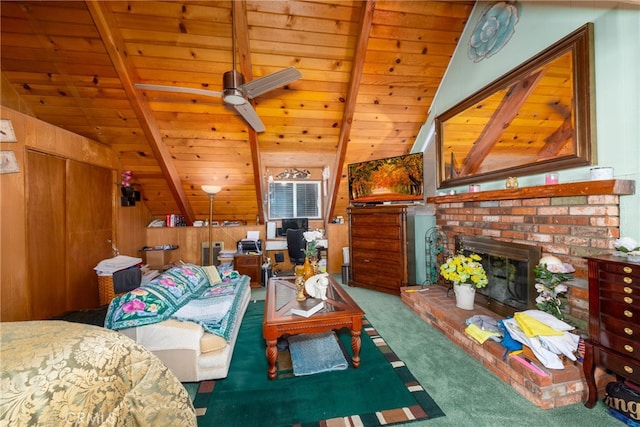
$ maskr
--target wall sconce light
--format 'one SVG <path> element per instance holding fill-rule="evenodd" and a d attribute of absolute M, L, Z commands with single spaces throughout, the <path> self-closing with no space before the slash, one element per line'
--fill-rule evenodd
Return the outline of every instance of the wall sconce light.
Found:
<path fill-rule="evenodd" d="M 139 191 L 135 191 L 133 186 L 134 184 L 130 182 L 132 178 L 132 172 L 129 170 L 125 170 L 121 175 L 122 180 L 121 181 L 121 206 L 127 207 L 128 206 L 135 206 L 135 202 L 141 200 L 140 193 Z"/>
<path fill-rule="evenodd" d="M 222 186 L 206 185 L 202 185 L 201 188 L 209 197 L 209 210 L 208 233 L 208 237 L 209 251 L 208 253 L 209 257 L 208 264 L 209 266 L 213 265 L 213 247 L 212 224 L 213 202 L 214 196 L 222 190 Z"/>

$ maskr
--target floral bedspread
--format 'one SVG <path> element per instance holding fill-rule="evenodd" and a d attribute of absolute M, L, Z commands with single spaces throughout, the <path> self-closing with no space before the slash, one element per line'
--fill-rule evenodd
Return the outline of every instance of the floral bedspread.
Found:
<path fill-rule="evenodd" d="M 95 326 L 59 321 L 34 321 L 0 323 L 0 426 L 60 426 L 64 425 L 119 426 L 197 426 L 195 412 L 188 393 L 175 376 L 164 366 L 160 360 L 143 347 L 120 333 Z"/>

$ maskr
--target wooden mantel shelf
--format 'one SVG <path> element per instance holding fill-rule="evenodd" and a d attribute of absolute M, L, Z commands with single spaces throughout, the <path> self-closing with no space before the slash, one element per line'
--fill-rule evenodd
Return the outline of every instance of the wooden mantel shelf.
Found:
<path fill-rule="evenodd" d="M 603 180 L 576 182 L 563 184 L 547 185 L 498 190 L 465 193 L 452 195 L 437 196 L 427 198 L 427 203 L 439 204 L 472 201 L 485 201 L 540 198 L 545 197 L 564 197 L 588 195 L 631 195 L 635 194 L 635 180 L 614 180 Z"/>

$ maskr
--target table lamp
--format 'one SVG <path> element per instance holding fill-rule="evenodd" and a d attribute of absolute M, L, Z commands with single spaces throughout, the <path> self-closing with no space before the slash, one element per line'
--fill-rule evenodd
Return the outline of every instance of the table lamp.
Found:
<path fill-rule="evenodd" d="M 209 251 L 208 249 L 209 260 L 208 264 L 209 266 L 213 265 L 213 252 L 212 229 L 212 222 L 213 204 L 213 200 L 214 196 L 222 190 L 222 186 L 206 185 L 202 185 L 201 188 L 209 197 L 209 209 L 208 232 L 208 239 Z"/>

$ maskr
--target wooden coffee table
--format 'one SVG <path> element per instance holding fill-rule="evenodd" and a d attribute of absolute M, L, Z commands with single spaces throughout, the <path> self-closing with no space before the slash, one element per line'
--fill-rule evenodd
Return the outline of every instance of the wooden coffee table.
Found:
<path fill-rule="evenodd" d="M 273 380 L 276 376 L 277 342 L 278 338 L 286 334 L 317 333 L 348 327 L 351 331 L 351 341 L 353 353 L 352 362 L 354 368 L 359 368 L 360 360 L 362 318 L 365 314 L 355 302 L 342 288 L 330 274 L 329 277 L 329 285 L 327 289 L 327 298 L 323 309 L 307 318 L 291 314 L 291 308 L 300 307 L 300 303 L 296 300 L 297 291 L 294 282 L 296 277 L 273 277 L 268 282 L 263 325 L 263 335 L 266 341 L 266 355 L 268 363 L 268 378 Z"/>

